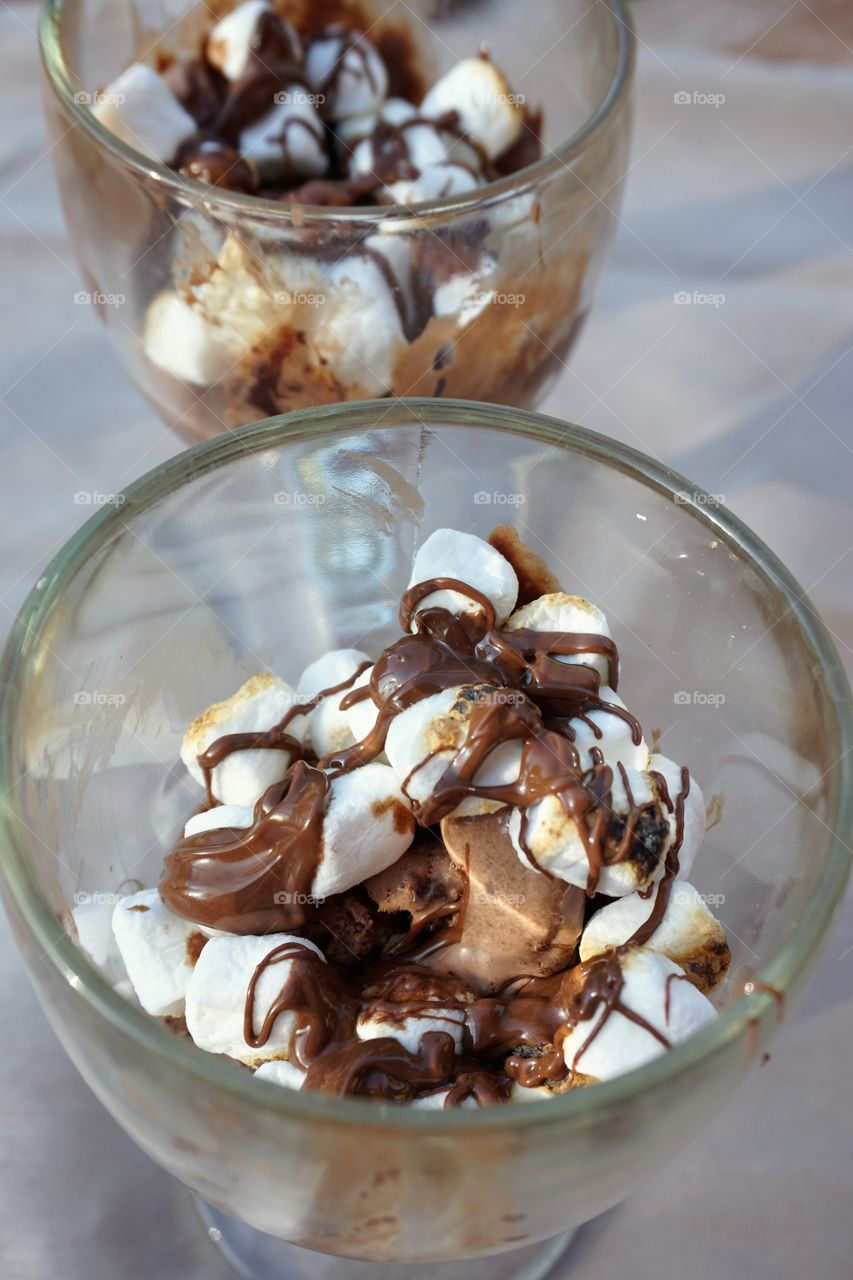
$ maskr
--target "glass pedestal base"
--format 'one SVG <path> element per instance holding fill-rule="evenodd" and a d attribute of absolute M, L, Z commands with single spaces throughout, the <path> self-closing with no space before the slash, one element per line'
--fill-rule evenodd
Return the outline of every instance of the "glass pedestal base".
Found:
<path fill-rule="evenodd" d="M 230 1217 L 198 1197 L 194 1197 L 196 1207 L 209 1238 L 235 1273 L 244 1280 L 545 1280 L 568 1247 L 575 1231 L 516 1250 L 466 1261 L 445 1263 L 381 1263 L 346 1259 L 320 1253 L 289 1244 Z"/>

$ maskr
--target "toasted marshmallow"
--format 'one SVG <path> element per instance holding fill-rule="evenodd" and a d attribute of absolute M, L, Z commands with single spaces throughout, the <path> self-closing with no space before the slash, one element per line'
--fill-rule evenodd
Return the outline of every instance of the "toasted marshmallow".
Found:
<path fill-rule="evenodd" d="M 664 915 L 651 937 L 644 944 L 647 948 L 660 953 L 682 968 L 697 988 L 706 993 L 714 989 L 725 976 L 731 957 L 724 928 L 715 918 L 695 888 L 680 879 L 673 884 Z M 608 904 L 592 916 L 581 938 L 579 951 L 582 962 L 609 949 L 623 946 L 649 918 L 654 908 L 656 893 L 647 898 L 631 894 Z"/>
<path fill-rule="evenodd" d="M 306 1072 L 295 1063 L 281 1059 L 264 1062 L 255 1070 L 255 1078 L 267 1080 L 277 1085 L 299 1091 L 304 1083 Z"/>
<path fill-rule="evenodd" d="M 486 686 L 471 685 L 452 688 L 419 700 L 393 718 L 386 739 L 386 752 L 389 762 L 406 794 L 414 802 L 422 802 L 431 796 L 444 773 L 466 741 L 473 706 L 493 691 Z M 474 776 L 474 783 L 485 786 L 495 786 L 514 782 L 519 775 L 523 747 L 517 740 L 498 744 L 489 754 Z M 469 795 L 451 812 L 456 816 L 470 816 L 492 812 L 505 806 L 498 801 Z"/>
<path fill-rule="evenodd" d="M 280 933 L 263 936 L 220 934 L 210 939 L 202 951 L 191 977 L 186 994 L 186 1020 L 188 1031 L 197 1046 L 209 1052 L 225 1054 L 251 1065 L 275 1059 L 289 1058 L 291 1041 L 296 1021 L 293 1013 L 285 1011 L 275 1020 L 268 1041 L 260 1047 L 249 1046 L 244 1037 L 244 1016 L 248 989 L 256 969 L 270 952 L 287 943 L 295 944 L 323 958 L 318 948 L 306 939 Z M 256 984 L 253 1004 L 254 1032 L 259 1033 L 266 1016 L 286 982 L 293 963 L 291 958 L 267 965 Z"/>
<path fill-rule="evenodd" d="M 196 925 L 173 914 L 161 900 L 156 889 L 150 889 L 125 897 L 115 908 L 112 919 L 113 933 L 130 981 L 142 1007 L 150 1014 L 156 1016 L 177 1016 L 183 1012 L 186 993 L 197 959 L 199 947 L 204 937 Z"/>
<path fill-rule="evenodd" d="M 416 1014 L 394 1016 L 391 1007 L 384 1008 L 379 1012 L 361 1014 L 358 1020 L 356 1030 L 359 1039 L 363 1041 L 388 1037 L 398 1040 L 412 1054 L 418 1053 L 422 1038 L 428 1032 L 443 1032 L 452 1036 L 457 1054 L 462 1052 L 465 1013 L 463 1005 L 443 1006 L 436 1001 L 435 1006 Z"/>
<path fill-rule="evenodd" d="M 279 16 L 266 0 L 246 0 L 222 19 L 211 29 L 206 48 L 206 56 L 209 63 L 217 69 L 230 81 L 238 80 L 249 70 L 250 62 L 258 40 L 260 23 L 264 19 L 277 25 L 282 46 L 289 43 L 295 63 L 302 59 L 302 49 L 298 34 L 291 24 Z"/>
<path fill-rule="evenodd" d="M 681 1043 L 717 1017 L 713 1005 L 686 977 L 678 965 L 655 951 L 637 946 L 619 957 L 624 981 L 619 1002 L 652 1027 L 673 1046 Z M 591 1018 L 573 1028 L 563 1042 L 564 1059 L 568 1066 L 587 1079 L 608 1080 L 639 1067 L 666 1052 L 666 1046 L 644 1027 L 614 1008 L 609 1013 L 604 1005 L 599 1005 Z"/>
<path fill-rule="evenodd" d="M 240 152 L 254 163 L 263 179 L 289 178 L 294 180 L 321 176 L 326 173 L 328 166 L 324 127 L 316 108 L 300 85 L 294 85 L 276 95 L 276 104 L 266 115 L 243 130 L 240 136 Z"/>
<path fill-rule="evenodd" d="M 119 139 L 148 158 L 166 164 L 173 160 L 182 144 L 195 134 L 197 127 L 195 121 L 174 96 L 162 77 L 150 67 L 142 63 L 134 63 L 109 85 L 92 108 L 93 115 Z"/>
<path fill-rule="evenodd" d="M 316 349 L 337 379 L 347 387 L 360 387 L 366 396 L 382 396 L 391 389 L 397 359 L 407 345 L 403 332 L 401 307 L 381 267 L 369 257 L 349 254 L 328 267 L 325 278 L 326 304 L 319 309 L 318 323 L 312 335 Z"/>
<path fill-rule="evenodd" d="M 203 785 L 204 775 L 197 758 L 217 739 L 228 734 L 265 731 L 279 723 L 293 704 L 294 694 L 288 683 L 269 673 L 264 673 L 252 677 L 229 698 L 212 705 L 191 724 L 184 737 L 181 749 L 181 758 L 194 779 Z M 213 795 L 224 805 L 253 806 L 270 785 L 282 779 L 292 759 L 291 753 L 285 750 L 259 748 L 234 752 L 213 769 L 211 780 Z"/>
<path fill-rule="evenodd" d="M 109 981 L 114 984 L 124 979 L 125 968 L 113 934 L 112 921 L 116 904 L 116 894 L 105 892 L 90 895 L 88 900 L 78 902 L 71 912 L 73 927 L 72 933 L 78 945 Z"/>
<path fill-rule="evenodd" d="M 569 635 L 577 633 L 597 635 L 609 638 L 610 633 L 606 618 L 600 609 L 582 597 L 572 596 L 562 592 L 555 592 L 541 596 L 514 612 L 507 620 L 505 626 L 508 631 L 523 629 Z M 558 660 L 568 664 L 588 665 L 597 671 L 603 684 L 607 684 L 609 677 L 608 665 L 604 657 L 592 652 L 576 655 L 560 655 Z"/>
<path fill-rule="evenodd" d="M 634 743 L 630 723 L 613 712 L 603 708 L 589 711 L 582 717 L 572 718 L 571 725 L 574 735 L 574 743 L 582 768 L 588 768 L 593 764 L 592 751 L 596 748 L 601 754 L 605 763 L 615 768 L 618 763 L 635 770 L 644 771 L 649 767 L 650 753 L 645 740 Z M 607 704 L 627 710 L 624 702 L 609 686 L 601 685 L 599 691 L 601 700 Z"/>
<path fill-rule="evenodd" d="M 518 595 L 518 579 L 509 562 L 486 542 L 474 534 L 443 528 L 434 531 L 421 546 L 415 555 L 409 587 L 437 577 L 454 578 L 474 588 L 490 600 L 495 609 L 497 624 L 502 623 L 512 611 Z M 440 590 L 431 594 L 421 602 L 418 609 L 442 607 L 456 613 L 476 612 L 479 605 L 461 592 Z"/>
<path fill-rule="evenodd" d="M 684 878 L 689 875 L 697 853 L 703 841 L 706 827 L 705 805 L 702 790 L 691 774 L 688 793 L 684 801 L 684 810 L 682 840 L 678 853 L 679 875 Z M 675 762 L 660 754 L 652 754 L 649 760 L 649 771 L 659 773 L 663 778 L 674 809 L 681 789 L 681 768 Z M 672 838 L 676 835 L 676 817 L 674 812 L 666 811 Z"/>
<path fill-rule="evenodd" d="M 245 829 L 253 824 L 253 806 L 229 804 L 216 806 L 192 816 L 187 822 L 184 829 L 184 837 L 186 838 L 212 830 L 224 828 Z"/>
<path fill-rule="evenodd" d="M 497 68 L 483 58 L 475 57 L 460 61 L 434 84 L 421 102 L 420 113 L 429 118 L 439 118 L 449 112 L 456 112 L 462 129 L 481 147 L 490 159 L 498 157 L 516 141 L 523 127 L 523 115 L 505 78 Z"/>
<path fill-rule="evenodd" d="M 340 704 L 350 691 L 348 687 L 341 692 L 323 698 L 308 712 L 305 739 L 319 758 L 353 744 L 354 740 L 347 712 L 342 710 Z M 363 651 L 355 649 L 331 650 L 307 666 L 300 677 L 297 686 L 297 697 L 300 701 L 309 700 L 326 690 L 351 679 L 358 667 L 370 658 Z"/>
<path fill-rule="evenodd" d="M 415 822 L 392 769 L 383 764 L 372 763 L 333 778 L 323 825 L 322 858 L 311 888 L 315 899 L 324 899 L 343 892 L 391 865 L 407 850 L 414 836 Z"/>
<path fill-rule="evenodd" d="M 639 818 L 629 856 L 623 860 L 602 867 L 597 884 L 597 891 L 609 897 L 621 897 L 642 888 L 660 877 L 663 872 L 671 834 L 654 781 L 648 773 L 626 768 L 624 780 L 620 771 L 614 771 L 611 792 L 611 825 L 617 825 L 612 839 L 616 844 L 621 834 L 622 821 L 631 810 L 625 783 L 630 789 L 635 805 L 658 804 L 658 810 L 649 810 L 650 819 Z M 519 857 L 529 865 L 531 860 L 537 867 L 579 888 L 586 888 L 589 882 L 590 868 L 585 841 L 574 818 L 567 813 L 557 796 L 548 796 L 527 809 L 526 830 L 522 844 L 523 813 L 515 807 L 510 813 L 508 830 Z"/>
<path fill-rule="evenodd" d="M 355 116 L 360 116 L 374 112 L 387 95 L 388 77 L 384 61 L 365 35 L 352 42 L 350 32 L 334 32 L 320 37 L 310 43 L 306 52 L 304 66 L 305 73 L 313 88 L 325 97 L 325 113 L 330 121 L 337 122 Z"/>

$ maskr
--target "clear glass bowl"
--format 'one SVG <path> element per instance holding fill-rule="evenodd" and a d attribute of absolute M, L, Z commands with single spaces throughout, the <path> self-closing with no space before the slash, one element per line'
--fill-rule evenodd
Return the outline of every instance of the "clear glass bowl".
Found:
<path fill-rule="evenodd" d="M 703 1128 L 761 1053 L 812 972 L 849 873 L 853 752 L 850 692 L 828 635 L 790 574 L 741 522 L 684 479 L 623 445 L 531 413 L 457 402 L 418 401 L 327 407 L 264 422 L 187 452 L 142 479 L 74 536 L 30 594 L 5 649 L 0 710 L 2 878 L 12 923 L 42 1003 L 65 1049 L 113 1116 L 151 1157 L 222 1212 L 286 1241 L 369 1262 L 439 1263 L 534 1243 L 565 1231 L 618 1201 Z M 572 589 L 602 604 L 622 651 L 624 696 L 669 755 L 691 766 L 717 819 L 691 877 L 728 928 L 735 957 L 719 1020 L 679 1048 L 624 1077 L 546 1101 L 476 1112 L 430 1112 L 282 1089 L 179 1038 L 120 995 L 92 968 L 67 931 L 74 895 L 114 891 L 129 877 L 155 884 L 164 852 L 198 797 L 177 761 L 183 728 L 199 710 L 266 666 L 291 679 L 319 651 L 342 644 L 376 649 L 395 632 L 395 601 L 407 581 L 412 550 L 434 527 L 448 525 L 484 534 L 508 518 Z M 741 994 L 748 978 L 779 991 L 778 999 L 760 988 Z"/>
<path fill-rule="evenodd" d="M 154 5 L 138 0 L 46 0 L 41 25 L 47 112 L 63 207 L 86 290 L 91 293 L 132 380 L 166 422 L 187 439 L 198 440 L 278 412 L 370 396 L 453 396 L 530 407 L 538 403 L 566 360 L 592 300 L 618 214 L 628 141 L 634 40 L 622 0 L 538 0 L 534 24 L 527 7 L 512 0 L 436 4 L 436 0 L 370 0 L 360 6 L 377 31 L 402 29 L 416 41 L 431 79 L 486 40 L 517 93 L 545 111 L 544 152 L 541 161 L 467 196 L 411 206 L 343 210 L 290 205 L 206 188 L 138 155 L 105 130 L 88 109 L 92 100 L 131 60 L 154 47 L 195 47 L 200 21 L 211 22 L 209 7 L 166 0 Z M 327 261 L 377 245 L 376 235 L 406 292 L 432 299 L 437 282 L 451 282 L 440 303 L 407 320 L 405 339 L 386 331 L 370 311 L 341 344 L 323 326 L 339 332 L 341 291 L 329 281 L 318 289 L 294 282 L 292 253 L 316 255 L 320 241 Z M 189 360 L 181 338 L 165 340 L 156 328 L 162 296 L 192 298 L 194 322 L 219 335 L 215 355 Z M 216 295 L 192 292 L 216 270 Z"/>

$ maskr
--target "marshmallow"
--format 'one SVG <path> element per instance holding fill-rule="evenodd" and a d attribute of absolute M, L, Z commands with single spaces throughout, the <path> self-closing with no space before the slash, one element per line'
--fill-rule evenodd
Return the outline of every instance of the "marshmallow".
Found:
<path fill-rule="evenodd" d="M 225 1054 L 251 1065 L 274 1059 L 288 1058 L 296 1020 L 293 1012 L 285 1011 L 276 1019 L 267 1042 L 258 1048 L 248 1045 L 244 1037 L 244 1014 L 249 986 L 257 967 L 270 952 L 287 943 L 295 944 L 323 958 L 318 948 L 308 940 L 281 933 L 263 936 L 219 934 L 209 940 L 201 954 L 189 982 L 186 994 L 186 1020 L 188 1031 L 197 1046 L 209 1052 Z M 259 1032 L 266 1016 L 285 984 L 294 961 L 287 958 L 267 966 L 256 983 L 253 1006 L 254 1032 Z"/>
<path fill-rule="evenodd" d="M 495 276 L 497 261 L 493 255 L 485 254 L 474 273 L 457 272 L 435 287 L 433 297 L 433 313 L 437 316 L 455 316 L 458 328 L 463 328 L 477 317 L 491 304 L 497 295 Z"/>
<path fill-rule="evenodd" d="M 380 121 L 399 127 L 417 116 L 417 109 L 409 100 L 391 97 L 385 100 L 380 106 L 378 112 L 372 112 L 348 118 L 339 122 L 336 127 L 337 137 L 347 150 L 355 146 L 357 142 L 371 134 Z"/>
<path fill-rule="evenodd" d="M 348 715 L 339 705 L 350 691 L 348 687 L 341 692 L 324 698 L 308 712 L 305 739 L 319 758 L 353 744 L 354 740 Z M 311 699 L 323 691 L 349 680 L 360 665 L 369 660 L 367 654 L 358 649 L 339 649 L 330 651 L 307 666 L 300 677 L 297 686 L 297 698 L 301 701 Z"/>
<path fill-rule="evenodd" d="M 390 724 L 386 740 L 386 753 L 391 766 L 409 798 L 416 803 L 427 800 L 433 793 L 442 776 L 466 741 L 472 707 L 492 691 L 486 686 L 471 685 L 451 688 L 418 700 L 395 717 Z M 474 783 L 486 786 L 502 785 L 516 781 L 519 773 L 523 746 L 517 740 L 498 744 L 488 755 L 474 776 Z M 456 816 L 470 816 L 488 813 L 504 806 L 501 802 L 469 795 L 451 811 Z"/>
<path fill-rule="evenodd" d="M 588 712 L 582 717 L 573 718 L 570 723 L 574 734 L 574 744 L 582 768 L 588 768 L 593 764 L 592 753 L 595 748 L 600 752 L 605 763 L 615 768 L 619 762 L 631 769 L 642 771 L 648 769 L 650 756 L 648 746 L 643 738 L 638 745 L 633 742 L 630 724 L 623 718 L 606 709 L 595 709 Z M 598 691 L 603 702 L 625 709 L 625 702 L 608 686 L 602 685 Z"/>
<path fill-rule="evenodd" d="M 663 955 L 682 968 L 700 990 L 707 993 L 720 983 L 732 958 L 725 932 L 694 887 L 677 879 L 673 884 L 665 912 L 655 931 L 643 945 Z M 579 952 L 582 962 L 607 950 L 623 946 L 648 919 L 654 909 L 656 894 L 652 893 L 648 899 L 633 893 L 606 905 L 592 916 L 581 938 Z"/>
<path fill-rule="evenodd" d="M 147 356 L 156 366 L 172 376 L 196 386 L 210 385 L 218 381 L 236 361 L 231 334 L 208 323 L 202 314 L 176 293 L 164 291 L 153 300 L 147 311 L 143 336 L 143 347 Z"/>
<path fill-rule="evenodd" d="M 388 1037 L 398 1040 L 413 1055 L 418 1052 L 423 1035 L 429 1032 L 443 1032 L 452 1036 L 457 1054 L 462 1052 L 465 1013 L 463 1005 L 445 1006 L 436 1001 L 434 1009 L 407 1016 L 403 1013 L 394 1017 L 393 1006 L 383 1006 L 381 1011 L 362 1014 L 358 1020 L 356 1030 L 359 1039 L 363 1041 Z"/>
<path fill-rule="evenodd" d="M 529 866 L 531 857 L 537 867 L 580 888 L 587 888 L 590 870 L 586 844 L 574 818 L 568 814 L 557 796 L 550 795 L 527 809 L 525 840 L 530 856 L 521 844 L 522 812 L 515 807 L 510 813 L 508 830 L 519 857 Z M 662 874 L 672 829 L 662 813 L 650 812 L 650 818 L 639 817 L 630 855 L 622 861 L 602 866 L 596 890 L 609 897 L 621 897 L 644 887 Z M 626 767 L 624 781 L 620 771 L 613 771 L 610 824 L 618 826 L 611 839 L 617 844 L 621 835 L 622 820 L 628 815 L 630 808 L 625 783 L 626 779 L 636 806 L 657 802 L 663 810 L 653 779 L 646 773 Z"/>
<path fill-rule="evenodd" d="M 704 838 L 706 823 L 705 805 L 702 790 L 691 774 L 688 794 L 684 802 L 683 834 L 678 856 L 680 877 L 689 876 L 697 853 Z M 681 768 L 674 762 L 661 754 L 652 754 L 649 761 L 649 771 L 659 773 L 664 779 L 673 807 L 673 813 L 666 812 L 672 838 L 674 838 L 677 825 L 674 810 L 681 788 Z"/>
<path fill-rule="evenodd" d="M 312 884 L 312 894 L 318 900 L 343 892 L 391 865 L 406 851 L 413 839 L 415 822 L 391 767 L 374 762 L 333 778 L 322 830 L 322 859 Z"/>
<path fill-rule="evenodd" d="M 323 176 L 328 166 L 324 127 L 315 107 L 301 86 L 293 85 L 276 96 L 276 105 L 262 118 L 243 130 L 240 137 L 240 152 L 257 166 L 262 179 L 269 180 L 280 178 L 299 179 Z"/>
<path fill-rule="evenodd" d="M 148 158 L 167 165 L 174 159 L 181 145 L 196 133 L 197 126 L 191 115 L 182 107 L 160 75 L 144 63 L 134 63 L 109 85 L 92 108 L 92 114 L 119 139 Z"/>
<path fill-rule="evenodd" d="M 497 622 L 502 623 L 512 611 L 518 595 L 518 579 L 509 562 L 485 541 L 470 533 L 444 528 L 433 532 L 421 546 L 415 555 L 409 587 L 436 577 L 451 577 L 473 587 L 490 600 L 495 609 Z M 478 604 L 459 592 L 442 590 L 433 593 L 420 603 L 419 608 L 442 607 L 456 613 L 477 612 Z"/>
<path fill-rule="evenodd" d="M 447 1096 L 452 1092 L 449 1088 L 444 1088 L 421 1096 L 411 1101 L 410 1106 L 415 1109 L 428 1110 L 445 1110 Z M 474 1096 L 469 1095 L 460 1102 L 457 1109 L 479 1109 L 479 1104 Z"/>
<path fill-rule="evenodd" d="M 422 202 L 445 199 L 457 195 L 461 195 L 477 188 L 480 180 L 463 166 L 450 163 L 441 163 L 430 167 L 416 179 L 399 180 L 386 186 L 383 191 L 383 202 L 397 204 L 410 205 Z"/>
<path fill-rule="evenodd" d="M 142 891 L 124 898 L 115 908 L 112 919 L 114 936 L 132 986 L 143 1008 L 153 1016 L 178 1016 L 183 1012 L 185 997 L 204 936 L 194 924 L 175 915 L 163 903 L 156 889 Z"/>
<path fill-rule="evenodd" d="M 554 632 L 563 636 L 577 633 L 598 635 L 609 638 L 610 632 L 605 616 L 600 609 L 582 597 L 572 596 L 562 592 L 554 592 L 539 597 L 519 609 L 508 618 L 505 625 L 508 631 L 527 629 L 540 632 Z M 604 657 L 591 652 L 576 655 L 561 655 L 557 660 L 570 664 L 577 664 L 591 667 L 597 671 L 603 684 L 609 681 L 608 665 Z"/>
<path fill-rule="evenodd" d="M 449 112 L 456 112 L 462 129 L 481 147 L 490 159 L 500 156 L 516 141 L 523 127 L 523 116 L 504 76 L 489 62 L 482 58 L 474 57 L 460 61 L 434 84 L 421 102 L 420 114 L 429 118 L 439 118 Z"/>
<path fill-rule="evenodd" d="M 253 806 L 230 804 L 216 806 L 192 816 L 187 822 L 184 829 L 184 838 L 221 828 L 247 828 L 253 824 Z"/>
<path fill-rule="evenodd" d="M 266 0 L 247 0 L 220 20 L 211 30 L 206 47 L 206 60 L 230 81 L 239 80 L 249 69 L 251 60 L 256 49 L 262 19 L 275 24 L 278 41 L 282 49 L 288 48 L 295 62 L 301 61 L 302 49 L 298 34 L 292 25 L 275 12 Z"/>
<path fill-rule="evenodd" d="M 387 95 L 388 77 L 384 61 L 364 35 L 352 43 L 350 33 L 335 33 L 321 36 L 309 44 L 305 57 L 304 68 L 306 76 L 314 89 L 325 97 L 325 113 L 328 119 L 334 122 L 374 112 Z"/>
<path fill-rule="evenodd" d="M 185 733 L 181 749 L 181 758 L 194 780 L 204 784 L 204 774 L 196 759 L 217 739 L 228 734 L 265 731 L 279 723 L 293 704 L 293 691 L 287 683 L 268 672 L 252 677 L 229 698 L 212 705 L 193 722 Z M 291 753 L 285 750 L 259 748 L 233 752 L 212 771 L 212 791 L 221 804 L 252 806 L 271 785 L 283 778 L 291 761 Z"/>
<path fill-rule="evenodd" d="M 685 976 L 679 966 L 663 956 L 646 948 L 633 948 L 619 958 L 624 980 L 619 1002 L 654 1028 L 673 1046 L 681 1043 L 716 1017 L 714 1006 Z M 605 1005 L 599 1005 L 591 1018 L 573 1028 L 562 1043 L 565 1063 L 580 1075 L 593 1080 L 607 1080 L 639 1067 L 666 1052 L 666 1047 L 649 1031 L 614 1008 L 609 1014 Z"/>
<path fill-rule="evenodd" d="M 304 1083 L 306 1072 L 295 1063 L 281 1059 L 264 1062 L 255 1071 L 255 1078 L 267 1080 L 277 1085 L 300 1091 Z"/>
<path fill-rule="evenodd" d="M 78 902 L 71 912 L 73 923 L 72 933 L 78 945 L 107 980 L 114 984 L 123 980 L 125 969 L 113 935 L 112 921 L 117 899 L 115 894 L 105 892 L 88 895 L 87 900 Z"/>
<path fill-rule="evenodd" d="M 379 715 L 379 711 L 371 696 L 354 703 L 345 713 L 354 742 L 362 742 L 374 728 Z M 354 691 L 369 684 L 373 668 L 366 669 L 355 681 L 352 687 Z M 378 759 L 383 760 L 387 758 L 384 753 Z"/>
<path fill-rule="evenodd" d="M 396 361 L 407 345 L 403 332 L 400 310 L 393 291 L 380 266 L 368 257 L 349 254 L 328 267 L 325 278 L 326 305 L 322 307 L 312 337 L 317 351 L 337 380 L 349 388 L 358 387 L 367 396 L 382 396 L 391 390 Z"/>

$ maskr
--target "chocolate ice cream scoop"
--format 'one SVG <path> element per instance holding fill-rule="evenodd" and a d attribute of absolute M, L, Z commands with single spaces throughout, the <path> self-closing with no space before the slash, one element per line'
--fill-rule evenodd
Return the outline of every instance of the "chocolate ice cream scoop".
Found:
<path fill-rule="evenodd" d="M 410 924 L 405 939 L 406 946 L 426 930 L 443 929 L 460 910 L 465 890 L 464 872 L 459 871 L 438 839 L 428 830 L 418 835 L 406 855 L 384 871 L 366 880 L 363 886 L 383 917 L 408 913 Z"/>
<path fill-rule="evenodd" d="M 585 892 L 535 871 L 520 862 L 507 832 L 505 811 L 473 817 L 445 817 L 440 828 L 450 859 L 468 879 L 467 903 L 455 927 L 455 941 L 435 951 L 424 961 L 431 969 L 463 978 L 483 994 L 494 992 L 521 975 L 538 977 L 550 975 L 573 963 L 583 923 Z"/>

